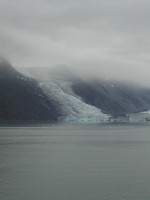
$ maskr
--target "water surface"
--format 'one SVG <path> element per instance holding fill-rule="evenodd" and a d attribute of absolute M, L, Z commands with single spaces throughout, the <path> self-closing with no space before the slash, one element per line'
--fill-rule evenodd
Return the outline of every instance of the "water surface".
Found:
<path fill-rule="evenodd" d="M 0 128 L 0 200 L 150 200 L 150 125 L 94 125 L 72 126 L 38 127 L 14 127 Z"/>

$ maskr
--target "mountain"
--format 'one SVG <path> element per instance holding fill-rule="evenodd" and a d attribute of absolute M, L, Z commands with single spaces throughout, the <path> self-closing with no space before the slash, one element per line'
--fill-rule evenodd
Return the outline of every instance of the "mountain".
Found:
<path fill-rule="evenodd" d="M 0 121 L 10 120 L 12 121 L 17 120 L 28 121 L 32 120 L 35 121 L 47 120 L 52 121 L 57 120 L 81 122 L 89 123 L 92 122 L 105 122 L 113 119 L 114 121 L 118 120 L 125 120 L 138 121 L 139 119 L 150 120 L 150 112 L 142 113 L 150 109 L 150 89 L 137 84 L 111 81 L 93 78 L 91 79 L 85 79 L 84 77 L 80 77 L 74 73 L 66 65 L 58 65 L 52 68 L 46 67 L 35 67 L 23 69 L 24 75 L 15 69 L 4 59 L 0 59 Z"/>
<path fill-rule="evenodd" d="M 57 120 L 59 113 L 54 103 L 55 102 L 50 101 L 49 99 L 39 86 L 37 82 L 34 79 L 26 77 L 14 69 L 6 60 L 2 59 L 0 59 L 0 122 L 8 120 L 14 121 L 17 120 L 27 121 L 32 120 L 36 121 L 43 120 Z"/>
<path fill-rule="evenodd" d="M 98 80 L 82 81 L 83 80 L 76 82 L 72 85 L 72 88 L 75 94 L 81 97 L 83 101 L 89 104 L 101 109 L 103 113 L 108 113 L 114 116 L 140 112 L 150 109 L 150 88 L 141 87 L 140 85 L 136 85 L 132 83 L 127 83 L 111 81 L 102 81 Z"/>
<path fill-rule="evenodd" d="M 34 68 L 30 68 L 26 69 L 26 73 L 29 73 L 29 75 L 37 79 L 39 83 L 41 88 L 49 98 L 49 99 L 57 104 L 57 107 L 61 114 L 62 115 L 58 118 L 64 121 L 68 121 L 83 122 L 87 123 L 105 121 L 109 119 L 109 115 L 102 113 L 100 109 L 96 107 L 86 103 L 77 95 L 73 92 L 72 88 L 73 82 L 77 82 L 81 79 L 79 77 L 75 75 L 72 71 L 70 71 L 68 67 L 63 65 L 64 66 L 60 65 L 53 68 L 41 67 Z M 41 73 L 42 71 L 42 75 L 41 77 Z"/>
<path fill-rule="evenodd" d="M 50 99 L 56 102 L 62 115 L 64 120 L 85 121 L 91 121 L 95 120 L 98 121 L 109 120 L 110 116 L 114 117 L 125 116 L 128 114 L 141 112 L 150 109 L 150 89 L 145 87 L 141 87 L 141 85 L 136 85 L 132 83 L 126 83 L 113 81 L 94 79 L 85 79 L 77 76 L 67 67 L 61 65 L 54 68 L 31 68 L 27 70 L 33 77 L 37 78 L 39 82 L 41 87 Z M 40 75 L 42 70 L 42 77 Z"/>

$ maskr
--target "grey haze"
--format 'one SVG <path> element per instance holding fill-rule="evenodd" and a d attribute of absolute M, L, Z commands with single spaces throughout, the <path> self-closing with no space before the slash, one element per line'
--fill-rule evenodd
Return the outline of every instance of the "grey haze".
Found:
<path fill-rule="evenodd" d="M 85 73 L 92 72 L 106 75 L 110 77 L 125 79 L 131 79 L 150 84 L 149 77 L 150 70 L 149 67 L 150 60 L 149 56 L 150 48 L 150 41 L 149 37 L 150 33 L 150 27 L 149 23 L 150 15 L 150 1 L 146 0 L 92 0 L 74 0 L 25 0 L 27 1 L 20 0 L 6 1 L 0 0 L 0 53 L 4 55 L 13 65 L 21 67 L 28 66 L 53 66 L 59 64 L 66 64 L 75 68 L 81 69 Z"/>

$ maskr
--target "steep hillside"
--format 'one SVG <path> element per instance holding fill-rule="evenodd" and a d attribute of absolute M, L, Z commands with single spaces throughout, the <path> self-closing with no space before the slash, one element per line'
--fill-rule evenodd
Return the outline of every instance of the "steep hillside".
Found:
<path fill-rule="evenodd" d="M 44 93 L 39 87 L 37 82 L 36 81 L 21 74 L 14 69 L 6 60 L 2 59 L 1 58 L 0 65 L 0 121 L 11 120 L 36 120 L 57 120 L 59 114 L 53 102 L 50 102 L 46 95 Z"/>
<path fill-rule="evenodd" d="M 104 113 L 108 113 L 112 115 L 122 115 L 130 113 L 134 113 L 144 111 L 149 109 L 150 107 L 150 89 L 145 88 L 140 86 L 127 83 L 123 83 L 106 81 L 95 80 L 87 81 L 81 81 L 83 80 L 76 82 L 72 85 L 72 88 L 75 94 L 81 97 L 83 101 L 89 104 L 101 109 Z"/>

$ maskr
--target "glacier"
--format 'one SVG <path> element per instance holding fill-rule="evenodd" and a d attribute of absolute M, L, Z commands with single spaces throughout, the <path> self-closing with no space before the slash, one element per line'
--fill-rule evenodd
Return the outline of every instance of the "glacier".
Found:
<path fill-rule="evenodd" d="M 50 80 L 40 81 L 40 86 L 44 91 L 46 94 L 52 101 L 57 102 L 58 106 L 58 109 L 61 111 L 62 115 L 61 120 L 68 122 L 73 122 L 90 123 L 94 123 L 105 122 L 109 121 L 110 116 L 107 114 L 102 113 L 100 109 L 99 109 L 94 106 L 87 104 L 86 103 L 82 101 L 82 99 L 73 92 L 71 87 L 72 83 L 68 81 L 61 80 L 57 80 L 49 79 Z"/>
<path fill-rule="evenodd" d="M 137 113 L 133 113 L 129 115 L 129 121 L 132 122 L 146 122 L 150 121 L 150 110 L 148 110 L 146 111 Z"/>
<path fill-rule="evenodd" d="M 64 80 L 49 79 L 47 80 L 40 80 L 40 86 L 44 91 L 46 94 L 52 101 L 57 102 L 58 109 L 61 111 L 62 115 L 60 118 L 61 121 L 68 122 L 90 123 L 94 123 L 115 122 L 127 122 L 131 123 L 146 122 L 150 121 L 150 110 L 144 111 L 146 112 L 132 113 L 128 114 L 125 116 L 121 116 L 115 117 L 108 114 L 104 114 L 100 109 L 86 103 L 82 101 L 82 100 L 79 96 L 74 93 L 71 86 L 72 86 L 72 82 L 71 82 Z"/>
<path fill-rule="evenodd" d="M 135 113 L 131 113 L 123 116 L 119 116 L 115 117 L 114 116 L 110 117 L 110 122 L 122 122 L 135 123 L 150 122 L 150 110 L 147 110 L 147 111 Z"/>

